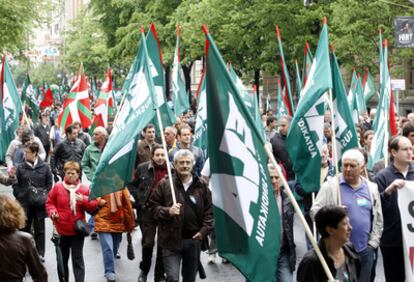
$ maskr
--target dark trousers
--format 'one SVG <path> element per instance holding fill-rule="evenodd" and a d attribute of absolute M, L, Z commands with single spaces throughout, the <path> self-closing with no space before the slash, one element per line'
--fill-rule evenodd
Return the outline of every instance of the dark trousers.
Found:
<path fill-rule="evenodd" d="M 157 225 L 155 222 L 143 222 L 139 224 L 142 234 L 142 260 L 140 263 L 140 269 L 146 274 L 148 274 L 151 266 L 152 255 L 153 253 L 153 248 L 155 244 L 155 240 Z M 164 277 L 164 268 L 161 248 L 157 245 L 157 254 L 154 275 L 155 279 Z"/>
<path fill-rule="evenodd" d="M 201 247 L 201 243 L 199 240 L 187 239 L 182 240 L 182 246 L 180 250 L 170 251 L 172 250 L 162 249 L 164 267 L 167 274 L 167 282 L 179 282 L 179 274 L 181 261 L 182 259 L 182 270 L 183 282 L 192 282 L 196 281 L 196 277 L 198 270 L 198 265 L 200 257 Z"/>
<path fill-rule="evenodd" d="M 403 247 L 395 247 L 381 246 L 381 250 L 383 257 L 383 261 L 385 277 L 387 282 L 405 282 L 405 271 L 404 262 Z"/>
<path fill-rule="evenodd" d="M 85 268 L 83 254 L 84 237 L 79 235 L 75 236 L 61 236 L 60 241 L 60 246 L 62 254 L 65 273 L 65 281 L 69 281 L 69 272 L 68 263 L 70 252 L 71 250 L 72 261 L 72 265 L 74 273 L 75 282 L 85 282 Z"/>
<path fill-rule="evenodd" d="M 28 207 L 30 208 L 26 208 L 26 225 L 23 231 L 27 232 L 32 234 L 35 242 L 37 251 L 40 256 L 44 257 L 45 253 L 45 220 L 43 216 L 39 215 L 40 212 L 38 211 L 36 207 Z M 33 226 L 33 233 L 32 230 L 32 224 Z"/>

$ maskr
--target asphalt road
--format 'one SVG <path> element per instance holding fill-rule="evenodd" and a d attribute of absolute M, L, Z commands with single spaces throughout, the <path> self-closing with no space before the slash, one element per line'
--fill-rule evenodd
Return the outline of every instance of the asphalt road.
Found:
<path fill-rule="evenodd" d="M 135 252 L 135 259 L 131 261 L 126 258 L 126 237 L 124 234 L 120 249 L 121 258 L 117 260 L 116 270 L 117 274 L 117 282 L 125 282 L 136 281 L 139 274 L 139 263 L 141 255 L 141 246 L 140 244 L 141 234 L 138 228 L 133 233 L 133 241 Z M 86 282 L 106 282 L 104 275 L 104 271 L 100 245 L 98 240 L 93 240 L 89 237 L 85 239 L 84 250 L 84 254 L 86 273 Z M 202 253 L 201 257 L 207 276 L 205 280 L 198 279 L 197 281 L 224 281 L 228 282 L 245 281 L 245 280 L 238 270 L 234 268 L 231 264 L 223 264 L 218 257 L 215 264 L 207 264 L 207 254 Z M 58 281 L 56 263 L 55 249 L 53 244 L 50 240 L 52 233 L 52 225 L 50 219 L 46 219 L 46 246 L 45 265 L 49 275 L 49 281 L 53 282 Z M 294 227 L 297 258 L 297 264 L 306 252 L 304 230 L 296 218 Z M 385 282 L 381 253 L 379 251 L 379 259 L 377 265 L 377 274 L 375 282 Z M 0 185 L 0 194 L 4 194 L 11 195 L 11 188 Z M 153 263 L 147 282 L 153 282 Z M 24 281 L 33 281 L 28 274 Z M 73 272 L 71 271 L 70 281 L 73 281 Z M 155 252 L 153 258 L 155 260 Z"/>

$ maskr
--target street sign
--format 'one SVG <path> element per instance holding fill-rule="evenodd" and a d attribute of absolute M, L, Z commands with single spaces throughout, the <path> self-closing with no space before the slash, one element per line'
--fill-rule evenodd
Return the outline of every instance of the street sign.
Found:
<path fill-rule="evenodd" d="M 402 91 L 406 89 L 405 84 L 405 79 L 392 79 L 391 82 L 391 87 L 393 91 Z"/>

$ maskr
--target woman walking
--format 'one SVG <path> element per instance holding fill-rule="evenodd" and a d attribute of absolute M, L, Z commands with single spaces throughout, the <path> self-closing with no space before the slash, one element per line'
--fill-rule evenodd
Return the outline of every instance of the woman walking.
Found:
<path fill-rule="evenodd" d="M 46 209 L 55 226 L 56 230 L 61 237 L 59 245 L 62 253 L 65 273 L 65 278 L 60 281 L 69 281 L 68 261 L 70 251 L 71 251 L 74 276 L 76 282 L 85 282 L 85 268 L 83 256 L 84 235 L 79 233 L 75 228 L 76 222 L 79 220 L 85 222 L 85 211 L 91 213 L 98 208 L 98 200 L 88 201 L 89 191 L 89 187 L 80 183 L 80 167 L 79 163 L 73 161 L 69 161 L 64 164 L 64 180 L 55 184 L 51 191 L 49 192 L 46 204 Z M 105 204 L 105 200 L 100 200 L 100 206 Z"/>

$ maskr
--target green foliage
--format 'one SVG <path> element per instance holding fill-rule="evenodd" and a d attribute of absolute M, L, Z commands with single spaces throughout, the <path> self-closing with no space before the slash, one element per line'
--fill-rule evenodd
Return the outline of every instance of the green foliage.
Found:
<path fill-rule="evenodd" d="M 45 22 L 46 18 L 43 12 L 53 8 L 49 1 L 39 0 L 0 0 L 0 51 L 3 52 L 7 51 L 15 53 L 27 48 L 27 41 L 28 37 L 33 30 L 33 28 L 39 26 L 40 23 Z"/>
<path fill-rule="evenodd" d="M 230 61 L 243 77 L 250 82 L 255 71 L 279 72 L 279 52 L 276 39 L 275 26 L 279 25 L 281 32 L 286 62 L 293 78 L 294 60 L 302 64 L 304 43 L 308 41 L 314 53 L 317 44 L 323 16 L 327 16 L 331 42 L 335 47 L 337 56 L 342 66 L 349 70 L 355 67 L 360 73 L 367 65 L 372 73 L 378 73 L 378 28 L 383 29 L 383 37 L 390 41 L 390 63 L 397 66 L 403 60 L 413 56 L 413 49 L 393 49 L 393 23 L 395 16 L 411 15 L 413 11 L 405 0 L 384 1 L 378 0 L 326 0 L 314 1 L 312 6 L 305 8 L 302 1 L 272 0 L 182 0 L 91 0 L 91 10 L 74 23 L 74 30 L 66 40 L 66 62 L 77 68 L 81 59 L 84 63 L 86 68 L 95 73 L 104 71 L 105 62 L 110 62 L 115 69 L 115 74 L 125 76 L 135 56 L 139 43 L 140 26 L 144 26 L 147 32 L 150 22 L 155 23 L 162 50 L 164 65 L 171 65 L 175 46 L 175 32 L 177 24 L 181 25 L 181 55 L 183 67 L 187 66 L 204 55 L 204 36 L 201 30 L 202 23 L 207 25 L 226 61 Z M 93 33 L 100 35 L 91 45 Z"/>
<path fill-rule="evenodd" d="M 83 63 L 85 73 L 89 76 L 98 76 L 98 78 L 103 78 L 109 61 L 108 54 L 108 49 L 106 43 L 106 36 L 101 27 L 99 21 L 99 17 L 94 15 L 91 10 L 86 10 L 82 11 L 72 22 L 72 29 L 65 35 L 65 42 L 63 50 L 62 63 L 71 73 L 77 73 L 81 62 Z"/>

